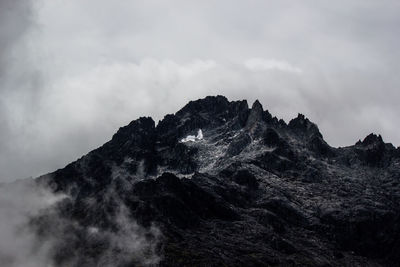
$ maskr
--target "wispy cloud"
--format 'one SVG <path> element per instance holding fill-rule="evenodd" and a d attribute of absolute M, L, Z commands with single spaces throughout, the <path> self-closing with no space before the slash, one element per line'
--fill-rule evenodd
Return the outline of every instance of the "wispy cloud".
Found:
<path fill-rule="evenodd" d="M 248 69 L 252 71 L 266 71 L 275 70 L 287 72 L 297 73 L 301 73 L 302 71 L 300 68 L 296 67 L 289 63 L 284 61 L 272 59 L 254 58 L 250 58 L 252 59 L 249 59 L 244 62 L 244 66 Z"/>
<path fill-rule="evenodd" d="M 29 225 L 30 219 L 39 215 L 42 211 L 50 208 L 67 196 L 60 194 L 57 195 L 44 188 L 38 186 L 32 181 L 27 180 L 0 186 L 0 262 L 3 267 L 39 267 L 48 266 L 51 262 L 49 253 L 51 249 L 51 243 L 46 240 L 40 242 L 36 235 Z"/>
<path fill-rule="evenodd" d="M 77 200 L 65 194 L 53 194 L 49 188 L 37 184 L 32 180 L 25 180 L 10 184 L 4 184 L 0 186 L 0 262 L 2 267 L 32 267 L 55 266 L 102 266 L 106 267 L 119 266 L 133 262 L 141 266 L 155 266 L 160 260 L 160 255 L 157 247 L 161 237 L 161 232 L 157 227 L 153 226 L 146 228 L 138 225 L 123 201 L 115 190 L 113 186 L 109 186 L 102 196 L 103 202 L 96 201 L 87 195 L 84 202 L 79 202 L 80 208 L 88 209 L 92 212 L 103 212 L 104 206 L 112 202 L 112 208 L 108 208 L 106 213 L 102 214 L 102 225 L 107 221 L 110 227 L 102 227 L 98 225 L 86 225 L 80 221 L 85 218 L 73 219 L 71 214 L 62 212 L 66 205 L 73 206 Z M 85 247 L 91 247 L 90 253 L 85 252 Z M 123 180 L 125 176 L 117 178 Z"/>

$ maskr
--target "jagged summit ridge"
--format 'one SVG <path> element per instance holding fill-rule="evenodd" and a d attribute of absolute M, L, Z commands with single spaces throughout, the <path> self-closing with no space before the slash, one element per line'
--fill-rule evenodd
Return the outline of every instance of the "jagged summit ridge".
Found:
<path fill-rule="evenodd" d="M 384 143 L 382 137 L 372 134 L 354 145 L 342 148 L 335 148 L 326 143 L 316 124 L 301 114 L 287 123 L 272 116 L 257 99 L 250 108 L 246 100 L 230 102 L 225 96 L 211 96 L 188 103 L 174 114 L 168 114 L 156 124 L 151 117 L 142 117 L 119 129 L 109 142 L 56 172 L 37 178 L 38 183 L 48 184 L 57 192 L 66 192 L 70 197 L 60 208 L 59 213 L 72 217 L 75 224 L 111 231 L 115 202 L 103 196 L 111 189 L 127 208 L 131 217 L 135 218 L 141 226 L 148 228 L 156 224 L 163 236 L 158 253 L 162 255 L 161 266 L 267 266 L 275 265 L 326 266 L 390 266 L 399 261 L 400 249 L 400 152 L 393 145 Z M 88 250 L 95 257 L 103 251 L 91 238 L 77 248 L 83 257 Z"/>

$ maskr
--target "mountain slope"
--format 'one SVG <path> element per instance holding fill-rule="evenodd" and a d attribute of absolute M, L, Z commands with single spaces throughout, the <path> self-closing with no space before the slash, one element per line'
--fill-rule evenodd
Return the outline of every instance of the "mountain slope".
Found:
<path fill-rule="evenodd" d="M 231 102 L 221 95 L 190 102 L 175 114 L 168 115 L 156 125 L 152 118 L 140 118 L 119 129 L 110 141 L 62 169 L 35 179 L 37 183 L 48 186 L 55 192 L 63 192 L 69 196 L 50 212 L 57 212 L 57 222 L 47 211 L 31 221 L 40 236 L 57 235 L 59 241 L 54 245 L 53 256 L 57 265 L 64 266 L 127 266 L 144 265 L 183 266 L 395 266 L 400 259 L 400 149 L 383 142 L 382 137 L 372 134 L 350 147 L 335 148 L 328 145 L 316 125 L 300 114 L 287 124 L 273 116 L 256 101 L 250 109 L 246 101 Z M 124 236 L 128 243 L 117 243 L 110 247 L 108 235 L 97 236 L 89 229 L 119 237 Z M 120 222 L 121 208 L 125 218 L 134 219 L 137 225 L 132 233 L 129 221 Z M 140 249 L 126 250 L 135 238 L 145 244 Z M 105 251 L 115 256 L 106 261 L 103 256 Z"/>

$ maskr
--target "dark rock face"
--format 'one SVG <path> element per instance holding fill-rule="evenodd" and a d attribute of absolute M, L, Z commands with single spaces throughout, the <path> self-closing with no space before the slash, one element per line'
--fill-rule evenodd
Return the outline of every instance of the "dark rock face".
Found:
<path fill-rule="evenodd" d="M 356 144 L 357 149 L 356 152 L 359 156 L 360 160 L 371 166 L 384 165 L 385 163 L 384 157 L 386 156 L 385 154 L 386 150 L 386 146 L 382 139 L 380 135 L 378 136 L 374 134 L 369 134 L 363 141 Z"/>
<path fill-rule="evenodd" d="M 333 148 L 326 143 L 316 125 L 300 114 L 288 124 L 270 115 L 257 100 L 249 109 L 246 101 L 229 102 L 223 95 L 190 102 L 175 114 L 166 115 L 156 126 L 152 118 L 141 118 L 118 130 L 109 142 L 56 172 L 37 178 L 38 183 L 49 184 L 54 191 L 67 193 L 71 197 L 57 206 L 57 213 L 80 227 L 73 226 L 67 230 L 76 234 L 76 239 L 59 245 L 58 251 L 69 251 L 74 254 L 55 253 L 56 262 L 62 266 L 78 254 L 80 260 L 74 266 L 97 266 L 107 246 L 107 241 L 86 236 L 81 230 L 92 226 L 112 232 L 118 231 L 119 227 L 115 222 L 118 207 L 124 205 L 129 217 L 133 217 L 144 230 L 146 238 L 155 242 L 156 246 L 148 246 L 140 254 L 142 258 L 152 252 L 160 255 L 160 261 L 138 261 L 133 254 L 115 266 L 157 265 L 169 266 L 398 266 L 400 251 L 400 150 L 383 142 L 382 137 L 371 134 L 353 146 L 342 148 Z M 33 220 L 39 234 L 48 231 L 57 233 L 57 228 L 45 214 Z M 155 226 L 160 229 L 161 238 L 148 230 Z M 119 256 L 121 247 L 112 250 Z M 92 260 L 88 261 L 85 255 L 90 255 Z"/>

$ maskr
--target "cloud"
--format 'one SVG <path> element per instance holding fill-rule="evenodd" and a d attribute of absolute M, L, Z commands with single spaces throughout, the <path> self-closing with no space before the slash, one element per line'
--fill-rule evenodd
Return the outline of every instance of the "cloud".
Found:
<path fill-rule="evenodd" d="M 5 180 L 38 175 L 61 167 L 108 140 L 119 127 L 140 116 L 152 116 L 159 120 L 166 113 L 175 112 L 188 101 L 209 95 L 223 94 L 232 100 L 240 99 L 259 100 L 275 115 L 288 121 L 300 111 L 317 123 L 328 142 L 336 146 L 350 145 L 370 132 L 381 133 L 386 140 L 399 146 L 398 127 L 394 122 L 400 114 L 397 101 L 400 97 L 399 85 L 400 55 L 398 51 L 400 40 L 397 34 L 400 8 L 398 1 L 321 1 L 317 3 L 306 0 L 298 1 L 209 1 L 200 2 L 175 0 L 173 4 L 155 0 L 139 1 L 72 0 L 67 2 L 44 0 L 37 2 L 25 0 L 4 0 L 0 4 L 0 137 L 0 179 Z"/>
<path fill-rule="evenodd" d="M 398 106 L 400 77 L 400 38 L 397 33 L 400 22 L 400 2 L 395 0 L 299 1 L 227 1 L 136 1 L 77 0 L 63 1 L 1 0 L 0 6 L 0 181 L 39 175 L 62 167 L 110 139 L 118 128 L 141 116 L 151 116 L 157 120 L 166 114 L 175 112 L 189 101 L 210 95 L 223 94 L 231 100 L 246 99 L 251 102 L 257 99 L 273 114 L 287 121 L 301 112 L 317 123 L 329 144 L 337 146 L 350 145 L 371 132 L 380 133 L 386 141 L 400 145 L 399 125 L 395 123 L 400 115 Z M 52 263 L 55 247 L 63 246 L 64 239 L 79 241 L 76 235 L 68 235 L 70 229 L 99 242 L 106 240 L 112 244 L 111 248 L 122 251 L 120 260 L 126 260 L 128 255 L 134 255 L 144 264 L 157 262 L 160 256 L 154 251 L 160 233 L 157 228 L 145 229 L 139 227 L 120 201 L 115 222 L 119 230 L 115 232 L 94 225 L 86 226 L 61 216 L 52 207 L 71 200 L 38 188 L 17 184 L 11 188 L 0 187 L 0 261 L 11 266 L 42 267 Z M 34 230 L 27 225 L 29 218 L 47 215 L 53 227 L 59 226 L 58 235 L 49 235 L 39 244 Z M 107 265 L 110 259 L 110 251 L 105 251 L 104 256 L 92 260 Z M 111 190 L 108 198 L 119 200 Z M 72 264 L 82 260 L 71 255 Z M 123 176 L 122 172 L 114 169 L 114 176 Z M 150 252 L 151 257 L 141 257 L 144 251 Z M 147 233 L 156 239 L 146 239 Z"/>
<path fill-rule="evenodd" d="M 83 266 L 121 266 L 133 262 L 141 266 L 154 266 L 161 260 L 157 248 L 161 238 L 161 231 L 155 226 L 144 228 L 137 223 L 112 185 L 107 188 L 102 196 L 102 201 L 97 201 L 89 196 L 85 196 L 85 203 L 75 204 L 90 210 L 86 212 L 94 212 L 101 213 L 106 205 L 110 205 L 98 225 L 86 225 L 82 222 L 85 216 L 74 219 L 65 209 L 74 205 L 77 200 L 65 194 L 53 194 L 49 188 L 35 184 L 33 180 L 22 180 L 9 184 L 1 184 L 0 189 L 0 258 L 1 266 L 6 267 Z M 100 226 L 108 223 L 109 228 Z M 126 177 L 118 177 L 121 182 Z"/>
<path fill-rule="evenodd" d="M 29 125 L 32 120 L 35 120 L 36 114 L 40 104 L 38 101 L 40 99 L 42 79 L 40 71 L 35 66 L 35 56 L 31 53 L 30 46 L 31 35 L 35 28 L 34 4 L 29 0 L 5 0 L 0 2 L 0 137 L 0 168 L 5 171 L 0 171 L 0 181 L 6 180 L 11 178 L 14 167 L 14 162 L 21 160 L 19 154 L 25 153 L 24 149 L 29 133 Z M 18 178 L 18 174 L 12 178 Z M 14 153 L 15 149 L 20 152 Z M 10 172 L 6 170 L 10 167 Z"/>
<path fill-rule="evenodd" d="M 289 72 L 297 73 L 301 73 L 303 71 L 299 68 L 294 66 L 287 62 L 273 59 L 253 58 L 249 59 L 244 62 L 244 66 L 248 69 L 252 71 L 266 71 L 275 70 Z"/>
<path fill-rule="evenodd" d="M 0 186 L 0 261 L 3 267 L 39 267 L 48 266 L 50 261 L 49 256 L 49 252 L 51 248 L 51 244 L 47 242 L 38 243 L 38 240 L 34 232 L 30 229 L 29 224 L 30 217 L 38 216 L 40 212 L 51 207 L 65 197 L 64 195 L 56 195 L 45 189 L 37 186 L 31 181 L 21 181 L 12 184 Z"/>

